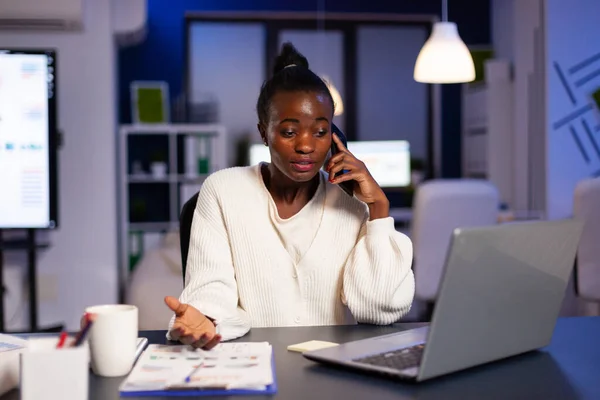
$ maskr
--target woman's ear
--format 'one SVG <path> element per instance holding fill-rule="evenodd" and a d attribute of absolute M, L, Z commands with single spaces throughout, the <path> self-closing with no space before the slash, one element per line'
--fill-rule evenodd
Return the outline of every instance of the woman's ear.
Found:
<path fill-rule="evenodd" d="M 266 134 L 266 130 L 263 124 L 259 123 L 257 124 L 257 128 L 261 136 L 261 138 L 265 146 L 268 146 L 267 136 Z"/>

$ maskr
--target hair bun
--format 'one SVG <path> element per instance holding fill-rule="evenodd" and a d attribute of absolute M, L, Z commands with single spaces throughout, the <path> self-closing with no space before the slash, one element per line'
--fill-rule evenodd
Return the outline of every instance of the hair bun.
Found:
<path fill-rule="evenodd" d="M 288 66 L 295 65 L 304 67 L 308 69 L 309 65 L 308 60 L 289 42 L 283 43 L 283 45 L 280 53 L 275 60 L 275 64 L 274 66 L 273 73 L 276 74 L 281 71 Z"/>

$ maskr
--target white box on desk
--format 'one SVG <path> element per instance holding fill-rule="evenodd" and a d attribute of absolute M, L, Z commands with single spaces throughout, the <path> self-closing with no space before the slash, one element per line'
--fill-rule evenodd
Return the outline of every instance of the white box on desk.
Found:
<path fill-rule="evenodd" d="M 21 338 L 4 334 L 0 334 L 0 396 L 13 389 L 18 388 L 20 379 L 20 354 L 27 350 L 28 342 Z"/>
<path fill-rule="evenodd" d="M 27 352 L 21 353 L 21 368 L 20 391 L 22 400 L 37 400 L 41 399 L 54 400 L 86 400 L 88 396 L 90 351 L 87 342 L 78 347 L 64 347 L 60 349 L 55 348 L 58 342 L 58 337 L 49 337 L 45 338 L 30 338 Z M 68 338 L 65 346 L 72 342 L 73 338 Z"/>

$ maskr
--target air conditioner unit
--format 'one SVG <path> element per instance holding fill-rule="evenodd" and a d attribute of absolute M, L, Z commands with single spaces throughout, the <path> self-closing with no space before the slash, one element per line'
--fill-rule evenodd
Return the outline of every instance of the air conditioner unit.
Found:
<path fill-rule="evenodd" d="M 0 29 L 41 30 L 78 30 L 82 28 L 83 22 L 83 0 L 0 0 Z"/>
<path fill-rule="evenodd" d="M 115 35 L 117 43 L 121 47 L 137 45 L 145 40 L 147 32 L 147 0 L 112 0 L 112 19 L 113 31 Z"/>

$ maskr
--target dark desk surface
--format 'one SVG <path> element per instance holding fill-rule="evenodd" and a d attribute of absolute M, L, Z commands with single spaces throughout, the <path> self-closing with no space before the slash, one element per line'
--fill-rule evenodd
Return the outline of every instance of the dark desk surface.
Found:
<path fill-rule="evenodd" d="M 420 324 L 400 324 L 386 327 L 364 326 L 351 326 L 254 329 L 240 341 L 267 341 L 272 344 L 275 353 L 277 378 L 279 393 L 275 396 L 262 396 L 258 398 L 299 399 L 421 399 L 600 399 L 600 317 L 559 318 L 551 344 L 544 349 L 418 384 L 402 382 L 394 382 L 381 378 L 322 366 L 304 359 L 301 354 L 286 351 L 288 345 L 309 340 L 322 340 L 340 343 L 389 333 L 415 327 Z M 124 378 L 99 378 L 92 375 L 90 382 L 90 399 L 106 400 L 119 399 L 118 387 Z M 148 338 L 150 343 L 165 343 L 165 331 L 152 331 L 139 334 Z M 18 392 L 11 392 L 0 400 L 18 399 Z M 235 396 L 241 399 L 248 396 Z"/>

